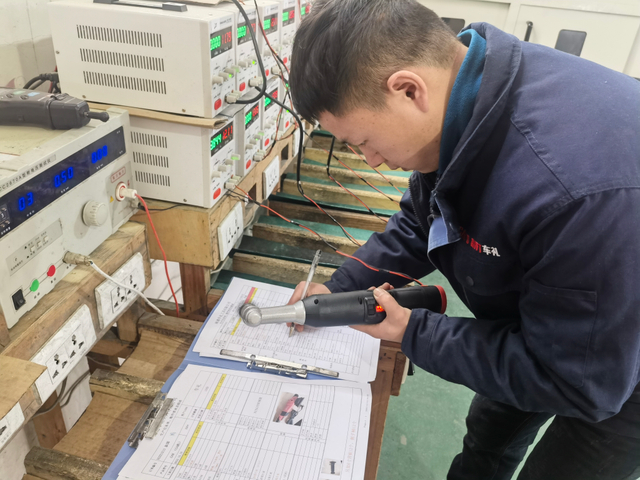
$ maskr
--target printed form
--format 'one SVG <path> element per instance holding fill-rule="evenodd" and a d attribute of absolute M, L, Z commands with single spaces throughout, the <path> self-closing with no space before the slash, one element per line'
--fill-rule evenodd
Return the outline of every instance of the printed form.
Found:
<path fill-rule="evenodd" d="M 347 327 L 338 327 L 316 328 L 305 326 L 305 330 L 289 337 L 289 328 L 284 324 L 270 324 L 251 327 L 244 324 L 239 316 L 239 307 L 245 303 L 252 303 L 260 307 L 280 306 L 286 304 L 293 293 L 292 289 L 238 278 L 234 278 L 205 325 L 194 348 L 201 356 L 223 358 L 231 358 L 220 355 L 220 349 L 227 349 L 339 371 L 339 379 L 361 382 L 372 382 L 376 375 L 380 341 L 363 333 Z"/>
<path fill-rule="evenodd" d="M 255 372 L 239 372 L 189 364 L 171 388 L 167 396 L 176 399 L 153 439 L 144 438 L 120 474 L 118 480 L 155 480 L 159 479 L 210 480 L 360 480 L 364 478 L 371 405 L 371 392 L 368 384 L 318 380 L 287 379 Z"/>

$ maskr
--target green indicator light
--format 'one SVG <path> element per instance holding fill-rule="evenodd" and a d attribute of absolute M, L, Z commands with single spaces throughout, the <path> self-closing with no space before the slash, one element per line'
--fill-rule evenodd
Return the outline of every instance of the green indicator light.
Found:
<path fill-rule="evenodd" d="M 38 280 L 36 279 L 35 279 L 30 286 L 30 289 L 32 292 L 36 292 L 39 288 L 39 284 L 40 285 Z"/>
<path fill-rule="evenodd" d="M 211 141 L 211 150 L 215 149 L 221 142 L 222 138 L 222 134 L 217 134 Z"/>
<path fill-rule="evenodd" d="M 263 26 L 264 30 L 268 30 L 270 28 L 271 24 L 270 19 L 265 19 L 263 22 Z"/>
<path fill-rule="evenodd" d="M 210 39 L 210 49 L 213 50 L 214 50 L 220 47 L 221 45 L 221 37 L 220 35 L 218 36 Z"/>

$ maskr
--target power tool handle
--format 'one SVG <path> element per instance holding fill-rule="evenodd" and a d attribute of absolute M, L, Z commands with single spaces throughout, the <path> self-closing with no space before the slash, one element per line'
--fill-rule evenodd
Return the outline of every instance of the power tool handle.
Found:
<path fill-rule="evenodd" d="M 313 295 L 303 300 L 305 311 L 305 324 L 317 327 L 338 326 L 362 324 L 374 324 L 382 322 L 386 317 L 386 313 L 376 302 L 371 290 L 346 292 L 324 295 Z M 446 296 L 441 286 L 420 286 L 390 290 L 389 292 L 401 306 L 410 309 L 423 308 L 442 313 L 446 308 Z"/>

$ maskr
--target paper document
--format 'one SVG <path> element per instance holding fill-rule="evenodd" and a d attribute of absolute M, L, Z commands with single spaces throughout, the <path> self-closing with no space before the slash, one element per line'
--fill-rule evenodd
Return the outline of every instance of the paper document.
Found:
<path fill-rule="evenodd" d="M 232 371 L 189 364 L 170 389 L 168 396 L 175 399 L 154 439 L 144 438 L 119 475 L 118 480 L 192 479 L 197 480 L 253 480 L 270 479 L 293 480 L 359 480 L 364 478 L 371 405 L 370 385 L 346 382 L 287 379 L 261 373 Z"/>
<path fill-rule="evenodd" d="M 222 358 L 230 358 L 219 355 L 221 349 L 234 350 L 304 364 L 320 367 L 339 372 L 341 379 L 362 382 L 375 381 L 380 341 L 348 327 L 338 327 L 316 328 L 305 326 L 305 330 L 289 337 L 289 328 L 284 324 L 270 324 L 251 327 L 244 324 L 240 318 L 238 312 L 241 305 L 249 302 L 261 307 L 278 306 L 285 305 L 293 293 L 292 289 L 238 278 L 234 278 L 205 325 L 194 348 L 202 356 Z"/>

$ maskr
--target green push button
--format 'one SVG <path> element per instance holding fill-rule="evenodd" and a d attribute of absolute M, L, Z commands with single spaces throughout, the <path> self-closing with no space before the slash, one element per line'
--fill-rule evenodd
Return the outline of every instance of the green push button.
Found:
<path fill-rule="evenodd" d="M 30 287 L 30 289 L 32 292 L 36 292 L 38 289 L 40 284 L 38 280 L 36 278 L 32 283 Z"/>

